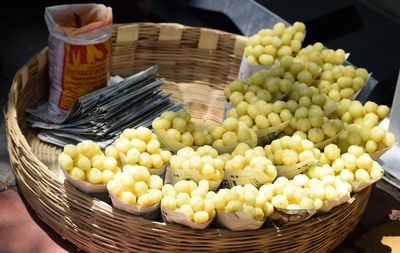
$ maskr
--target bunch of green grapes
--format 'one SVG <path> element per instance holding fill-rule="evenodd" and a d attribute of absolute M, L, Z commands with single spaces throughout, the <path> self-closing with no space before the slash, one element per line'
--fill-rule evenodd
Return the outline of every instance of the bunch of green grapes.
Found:
<path fill-rule="evenodd" d="M 106 155 L 104 155 L 98 145 L 94 142 L 90 140 L 85 140 L 76 145 L 69 144 L 64 146 L 63 152 L 60 153 L 58 157 L 58 164 L 72 177 L 79 180 L 86 181 L 92 184 L 105 184 L 111 180 L 116 173 L 120 171 L 118 158 L 106 151 Z"/>
<path fill-rule="evenodd" d="M 396 140 L 395 141 L 395 136 L 391 131 L 386 131 L 383 127 L 379 126 L 375 126 L 370 129 L 367 127 L 354 123 L 352 124 L 345 124 L 344 130 L 337 141 L 337 144 L 342 151 L 342 152 L 346 152 L 349 146 L 353 145 L 357 145 L 362 147 L 364 151 L 370 154 L 383 149 L 394 145 Z"/>
<path fill-rule="evenodd" d="M 321 74 L 319 79 L 312 84 L 319 88 L 320 93 L 326 95 L 334 101 L 338 102 L 342 99 L 347 98 L 352 98 L 355 94 L 358 91 L 362 88 L 368 79 L 368 71 L 363 68 L 357 68 L 357 69 L 350 65 L 349 66 L 337 65 L 336 66 L 330 65 L 326 65 Z"/>
<path fill-rule="evenodd" d="M 346 58 L 345 50 L 341 49 L 334 50 L 332 49 L 328 49 L 324 48 L 324 46 L 321 42 L 317 42 L 312 45 L 308 45 L 308 46 L 301 49 L 297 54 L 295 58 L 300 61 L 304 63 L 308 62 L 312 62 L 318 65 L 318 66 L 322 66 L 326 64 L 333 65 L 342 65 Z"/>
<path fill-rule="evenodd" d="M 195 152 L 191 147 L 185 147 L 179 150 L 178 150 L 177 154 L 171 157 L 170 162 L 172 169 L 178 170 L 182 170 L 182 169 L 187 171 L 194 170 L 198 171 L 204 179 L 212 181 L 222 181 L 224 174 L 224 168 L 225 164 L 224 160 L 220 159 L 216 150 L 210 146 L 207 145 L 199 147 Z"/>
<path fill-rule="evenodd" d="M 305 189 L 315 198 L 318 199 L 318 204 L 320 204 L 319 200 L 326 201 L 334 201 L 340 198 L 345 195 L 349 195 L 352 191 L 352 186 L 346 181 L 342 180 L 340 176 L 336 176 L 333 174 L 327 174 L 331 169 L 328 164 L 321 166 L 317 166 L 313 167 L 313 171 L 317 171 L 318 176 L 314 177 L 310 177 L 306 185 L 304 185 Z M 325 172 L 326 175 L 322 176 Z M 302 175 L 306 177 L 308 176 Z"/>
<path fill-rule="evenodd" d="M 281 22 L 274 24 L 273 29 L 262 29 L 256 34 L 250 37 L 247 42 L 247 45 L 244 51 L 247 61 L 251 64 L 272 65 L 276 59 L 291 55 L 297 52 L 301 49 L 305 36 L 306 30 L 304 23 L 296 22 L 291 26 L 287 27 Z"/>
<path fill-rule="evenodd" d="M 271 200 L 272 205 L 276 208 L 293 210 L 306 209 L 314 209 L 318 210 L 322 208 L 323 204 L 323 199 L 321 193 L 317 192 L 312 188 L 308 187 L 309 181 L 310 181 L 308 177 L 302 174 L 300 174 L 295 176 L 291 181 L 285 177 L 278 177 L 273 184 L 265 185 L 260 188 L 260 191 L 268 192 L 268 196 L 273 196 Z"/>
<path fill-rule="evenodd" d="M 328 100 L 324 95 L 325 99 L 319 94 L 319 90 L 315 87 L 311 86 L 308 86 L 307 84 L 296 81 L 294 84 L 293 88 L 288 94 L 286 98 L 286 100 L 292 100 L 298 103 L 299 103 L 301 98 L 306 99 L 307 97 L 310 101 L 306 104 L 307 106 L 305 107 L 309 107 L 309 105 L 314 104 L 322 105 L 323 106 Z M 311 100 L 314 96 L 318 96 L 314 98 L 315 102 Z"/>
<path fill-rule="evenodd" d="M 389 114 L 390 110 L 388 106 L 384 105 L 378 105 L 374 102 L 368 100 L 363 106 L 360 101 L 347 99 L 342 99 L 339 103 L 337 108 L 334 113 L 334 117 L 335 116 L 340 119 L 344 122 L 349 124 L 354 123 L 358 124 L 364 127 L 371 129 L 374 127 Z"/>
<path fill-rule="evenodd" d="M 225 212 L 229 213 L 236 212 L 244 212 L 249 216 L 256 220 L 263 221 L 269 216 L 273 213 L 274 208 L 270 202 L 272 198 L 272 194 L 261 189 L 259 190 L 251 184 L 247 184 L 243 186 L 235 186 L 230 189 L 221 189 L 216 193 L 210 193 L 210 199 L 212 199 L 216 208 L 218 212 Z"/>
<path fill-rule="evenodd" d="M 169 162 L 171 156 L 171 152 L 160 148 L 160 143 L 156 135 L 152 133 L 150 129 L 144 127 L 140 127 L 136 129 L 125 129 L 119 137 L 114 141 L 113 145 L 118 152 L 122 161 L 126 164 L 133 165 L 140 165 L 145 167 L 149 169 L 157 169 L 162 167 Z"/>
<path fill-rule="evenodd" d="M 273 100 L 282 96 L 290 91 L 293 85 L 294 79 L 290 72 L 286 72 L 282 67 L 276 66 L 269 70 L 264 70 L 255 72 L 246 80 L 234 80 L 227 85 L 224 90 L 224 94 L 229 102 L 236 106 L 241 102 L 244 101 L 250 104 L 253 104 L 259 100 L 263 100 L 269 103 L 273 101 Z"/>
<path fill-rule="evenodd" d="M 152 206 L 161 202 L 162 196 L 161 188 L 163 187 L 163 182 L 162 178 L 157 175 L 150 175 L 150 174 L 146 167 L 142 166 L 134 165 L 125 165 L 123 169 L 122 173 L 117 173 L 114 178 L 114 179 L 108 182 L 107 187 L 108 191 L 119 199 L 125 204 L 143 206 Z"/>
<path fill-rule="evenodd" d="M 208 126 L 208 132 L 212 138 L 212 146 L 215 148 L 236 147 L 238 143 L 245 142 L 253 145 L 257 144 L 257 136 L 254 130 L 249 127 L 249 125 L 244 122 L 242 122 L 236 118 L 228 116 L 220 125 L 213 124 Z"/>
<path fill-rule="evenodd" d="M 287 78 L 292 77 L 293 77 L 293 81 L 297 81 L 301 83 L 307 84 L 309 86 L 316 79 L 320 76 L 321 72 L 321 67 L 317 64 L 311 61 L 300 61 L 299 59 L 291 57 L 292 56 L 284 56 L 280 61 L 280 66 L 284 68 Z"/>
<path fill-rule="evenodd" d="M 304 107 L 309 108 L 312 106 L 318 106 L 322 110 L 324 115 L 327 115 L 333 112 L 337 106 L 337 103 L 325 95 L 319 93 L 319 91 L 316 87 L 310 86 L 305 85 L 307 84 L 301 83 L 294 83 L 294 87 L 287 97 L 287 102 L 289 102 L 290 100 L 290 104 L 287 103 L 287 108 L 293 113 L 300 107 Z"/>
<path fill-rule="evenodd" d="M 239 103 L 236 107 L 228 111 L 227 116 L 234 119 L 239 123 L 244 123 L 247 127 L 251 128 L 256 131 L 260 129 L 264 129 L 276 126 L 284 122 L 289 121 L 292 117 L 292 113 L 286 108 L 286 104 L 284 101 L 280 100 L 270 103 L 261 100 L 253 104 L 248 104 L 247 102 L 243 102 Z"/>
<path fill-rule="evenodd" d="M 185 215 L 187 219 L 193 222 L 200 223 L 204 223 L 214 219 L 216 213 L 215 208 L 215 202 L 209 197 L 216 193 L 209 191 L 209 185 L 207 180 L 201 180 L 198 185 L 193 181 L 189 181 L 183 180 L 177 182 L 174 186 L 170 184 L 164 185 L 162 189 L 162 195 L 161 208 L 179 212 Z"/>
<path fill-rule="evenodd" d="M 319 91 L 316 87 L 310 86 L 305 85 L 307 84 L 296 82 L 293 89 L 289 93 L 286 98 L 287 102 L 291 101 L 287 104 L 287 108 L 293 113 L 300 107 L 304 107 L 309 108 L 312 106 L 318 106 L 323 112 L 327 111 L 331 112 L 337 107 L 336 103 L 330 99 L 325 95 L 319 93 Z"/>
<path fill-rule="evenodd" d="M 344 182 L 350 183 L 357 182 L 367 182 L 382 177 L 383 173 L 381 166 L 366 153 L 364 151 L 362 147 L 355 145 L 351 145 L 345 153 L 341 153 L 340 149 L 335 144 L 331 144 L 326 146 L 323 154 L 324 160 L 320 159 L 321 166 L 317 166 L 308 170 L 307 173 L 310 177 L 315 177 L 321 180 L 326 177 L 339 177 Z"/>
<path fill-rule="evenodd" d="M 235 149 L 232 153 L 230 157 L 226 162 L 225 167 L 226 170 L 253 170 L 262 172 L 266 174 L 269 178 L 268 182 L 273 182 L 277 175 L 277 172 L 275 167 L 272 163 L 266 156 L 265 150 L 262 147 L 258 146 L 252 149 L 248 145 L 244 143 L 240 143 Z"/>
<path fill-rule="evenodd" d="M 319 159 L 319 164 L 322 165 L 326 164 L 331 165 L 332 165 L 333 162 L 341 156 L 342 152 L 339 147 L 335 144 L 334 143 L 330 143 L 324 147 L 318 159 Z"/>
<path fill-rule="evenodd" d="M 340 120 L 334 119 L 329 119 L 328 117 L 324 116 L 324 112 L 319 105 L 310 105 L 309 108 L 303 106 L 310 101 L 307 99 L 301 99 L 299 104 L 303 105 L 297 108 L 294 113 L 294 117 L 291 118 L 288 126 L 284 129 L 284 133 L 290 135 L 294 134 L 299 135 L 302 139 L 306 139 L 310 140 L 313 144 L 318 144 L 328 139 L 336 136 L 343 128 L 343 124 Z M 296 104 L 294 100 L 289 100 L 286 104 L 289 109 L 293 111 L 296 107 Z"/>
<path fill-rule="evenodd" d="M 194 146 L 211 145 L 212 139 L 208 132 L 200 129 L 191 121 L 191 116 L 184 108 L 176 112 L 172 111 L 166 111 L 161 114 L 160 117 L 155 118 L 151 125 L 154 130 L 165 130 L 169 137 L 176 141 L 181 143 L 186 146 Z"/>
<path fill-rule="evenodd" d="M 302 139 L 299 135 L 294 135 L 292 136 L 285 136 L 281 138 L 273 140 L 270 145 L 266 145 L 264 149 L 267 157 L 272 161 L 274 165 L 283 165 L 287 166 L 310 160 L 314 160 L 316 155 L 320 153 L 318 149 L 314 148 L 314 144 L 310 141 L 306 139 Z"/>

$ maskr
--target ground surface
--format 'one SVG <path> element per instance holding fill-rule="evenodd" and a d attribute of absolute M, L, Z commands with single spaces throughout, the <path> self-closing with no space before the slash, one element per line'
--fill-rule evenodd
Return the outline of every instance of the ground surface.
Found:
<path fill-rule="evenodd" d="M 371 95 L 372 100 L 390 105 L 398 73 L 399 37 L 399 23 L 398 3 L 390 0 L 380 1 L 370 0 L 358 1 L 354 0 L 322 1 L 313 0 L 303 1 L 259 0 L 260 3 L 291 22 L 301 20 L 308 25 L 309 31 L 306 39 L 310 42 L 321 41 L 331 48 L 342 47 L 351 53 L 350 61 L 359 66 L 367 67 L 380 82 Z M 0 183 L 0 190 L 10 186 L 12 188 L 0 193 L 0 253 L 77 252 L 76 247 L 62 239 L 49 227 L 40 221 L 24 200 L 14 185 L 14 181 L 6 150 L 3 116 L 0 114 Z M 0 18 L 0 34 L 2 34 L 0 42 L 0 109 L 4 106 L 7 100 L 7 94 L 14 74 L 31 56 L 47 45 L 47 30 L 43 18 L 43 9 L 46 3 L 28 2 L 16 0 L 2 4 L 2 14 Z M 400 192 L 385 182 L 378 182 L 373 189 L 368 207 L 361 221 L 353 233 L 337 248 L 334 252 L 400 252 L 400 226 L 398 221 L 391 221 L 388 215 L 395 209 L 400 210 Z M 151 10 L 146 0 L 139 0 L 128 3 L 113 3 L 115 22 L 120 23 L 139 21 L 166 22 L 177 22 L 189 25 L 215 28 L 238 33 L 238 29 L 225 17 L 218 14 L 201 11 L 187 6 L 186 1 L 172 0 L 153 0 Z M 51 4 L 62 3 L 54 0 Z M 177 10 L 180 14 L 176 15 Z"/>

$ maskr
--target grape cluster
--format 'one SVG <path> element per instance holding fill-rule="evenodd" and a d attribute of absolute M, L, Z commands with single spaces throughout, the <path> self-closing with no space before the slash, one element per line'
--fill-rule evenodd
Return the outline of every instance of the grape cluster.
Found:
<path fill-rule="evenodd" d="M 312 86 L 308 86 L 304 83 L 300 83 L 296 82 L 293 88 L 290 92 L 287 97 L 287 102 L 291 101 L 286 107 L 293 113 L 300 107 L 305 107 L 310 109 L 311 107 L 318 108 L 326 114 L 327 112 L 331 113 L 335 110 L 337 106 L 336 102 L 330 99 L 325 95 L 319 93 L 319 91 L 316 87 Z"/>
<path fill-rule="evenodd" d="M 252 149 L 245 143 L 240 143 L 232 153 L 226 162 L 225 169 L 228 170 L 250 170 L 262 172 L 267 175 L 269 179 L 266 183 L 271 183 L 276 178 L 277 174 L 276 168 L 268 158 L 266 158 L 266 153 L 262 147 L 258 146 Z"/>
<path fill-rule="evenodd" d="M 244 142 L 253 145 L 253 146 L 257 144 L 257 136 L 254 130 L 249 127 L 246 123 L 241 121 L 236 118 L 232 117 L 227 117 L 222 123 L 221 125 L 211 124 L 208 128 L 208 132 L 211 136 L 213 141 L 211 145 L 215 148 L 221 148 L 236 147 L 240 143 Z"/>
<path fill-rule="evenodd" d="M 342 99 L 338 104 L 338 106 L 334 112 L 334 116 L 341 120 L 345 123 L 351 124 L 352 123 L 356 123 L 364 127 L 371 129 L 376 126 L 382 120 L 388 115 L 390 110 L 388 106 L 384 105 L 378 105 L 374 102 L 368 100 L 363 106 L 360 101 L 347 99 Z"/>
<path fill-rule="evenodd" d="M 237 106 L 240 102 L 245 101 L 250 104 L 253 104 L 259 100 L 263 100 L 269 103 L 290 91 L 293 85 L 294 77 L 290 72 L 286 72 L 282 67 L 277 66 L 269 70 L 264 70 L 255 72 L 246 80 L 235 80 L 229 83 L 229 85 L 225 87 L 224 94 L 228 101 Z"/>
<path fill-rule="evenodd" d="M 345 122 L 345 130 L 337 142 L 342 151 L 345 152 L 350 145 L 357 145 L 362 146 L 367 153 L 373 153 L 387 147 L 391 147 L 395 142 L 395 138 L 393 133 L 387 131 L 377 124 L 388 115 L 390 110 L 386 105 L 378 105 L 374 102 L 368 101 L 363 105 L 358 101 L 353 101 L 349 99 L 342 99 L 339 103 L 337 108 L 334 113 L 333 117 L 340 119 L 343 122 Z"/>
<path fill-rule="evenodd" d="M 296 58 L 294 58 L 290 56 L 284 56 L 280 61 L 280 66 L 284 68 L 286 74 L 287 73 L 291 73 L 289 74 L 291 75 L 287 74 L 287 77 L 293 77 L 292 81 L 296 81 L 300 83 L 303 83 L 309 86 L 314 80 L 318 78 L 321 72 L 321 67 L 317 64 L 311 61 L 302 61 Z"/>
<path fill-rule="evenodd" d="M 340 158 L 341 154 L 341 150 L 339 148 L 336 144 L 331 143 L 331 144 L 326 145 L 323 150 L 324 151 L 320 153 L 319 160 L 319 164 L 322 165 L 326 164 L 331 165 L 336 159 Z"/>
<path fill-rule="evenodd" d="M 157 175 L 150 175 L 150 174 L 146 167 L 137 165 L 125 165 L 121 173 L 117 173 L 114 178 L 107 183 L 107 190 L 119 199 L 125 204 L 132 205 L 136 205 L 146 207 L 155 205 L 160 203 L 162 196 L 161 188 L 163 187 L 163 182 L 162 178 Z"/>
<path fill-rule="evenodd" d="M 290 121 L 289 126 L 293 129 L 295 126 L 297 130 L 293 135 L 299 135 L 303 139 L 307 139 L 317 145 L 328 139 L 333 138 L 338 135 L 343 128 L 343 124 L 340 120 L 328 119 L 327 117 L 319 116 L 313 116 L 309 118 L 302 118 L 298 119 L 294 118 Z"/>
<path fill-rule="evenodd" d="M 310 178 L 306 186 L 307 191 L 312 195 L 313 195 L 315 199 L 319 199 L 318 201 L 318 205 L 320 204 L 319 200 L 326 201 L 338 201 L 341 197 L 345 196 L 349 196 L 352 190 L 352 186 L 348 182 L 344 181 L 338 176 L 331 175 L 327 175 L 323 177 L 316 177 Z M 329 166 L 328 164 L 323 166 Z M 317 207 L 319 206 L 314 206 Z"/>
<path fill-rule="evenodd" d="M 260 221 L 265 221 L 266 218 L 272 214 L 274 209 L 271 203 L 272 195 L 261 187 L 259 191 L 253 184 L 247 184 L 243 186 L 238 185 L 233 187 L 230 189 L 221 189 L 216 193 L 211 193 L 210 197 L 213 201 L 218 212 L 225 212 L 229 213 L 236 212 L 243 212 L 254 219 Z"/>
<path fill-rule="evenodd" d="M 303 85 L 299 85 L 299 87 L 291 92 L 288 97 L 289 99 L 286 103 L 286 108 L 295 116 L 290 119 L 288 127 L 284 131 L 285 134 L 299 134 L 304 139 L 309 139 L 315 144 L 321 143 L 325 140 L 336 136 L 343 128 L 343 123 L 339 120 L 327 118 L 327 112 L 333 112 L 336 107 L 336 103 L 322 95 L 312 92 L 312 87 L 307 87 Z"/>
<path fill-rule="evenodd" d="M 265 185 L 260 188 L 260 192 L 264 188 L 269 194 L 273 196 L 271 200 L 272 205 L 276 208 L 293 210 L 308 209 L 314 209 L 318 210 L 322 208 L 323 204 L 323 201 L 320 194 L 316 192 L 314 188 L 309 187 L 309 183 L 310 181 L 308 177 L 302 174 L 300 174 L 295 176 L 291 181 L 285 177 L 278 177 L 273 184 Z"/>
<path fill-rule="evenodd" d="M 175 170 L 184 170 L 189 173 L 192 170 L 197 171 L 202 177 L 204 179 L 217 182 L 221 182 L 224 176 L 224 169 L 225 163 L 223 159 L 219 158 L 217 150 L 216 150 L 210 146 L 207 145 L 199 147 L 195 152 L 191 147 L 186 147 L 179 150 L 176 155 L 173 155 L 170 160 L 171 168 Z"/>
<path fill-rule="evenodd" d="M 287 27 L 281 21 L 280 23 L 275 24 L 272 29 L 262 29 L 256 34 L 250 37 L 247 42 L 247 45 L 244 51 L 247 61 L 251 64 L 272 65 L 276 59 L 291 55 L 297 52 L 301 49 L 305 36 L 306 31 L 304 23 L 296 22 L 291 26 Z"/>
<path fill-rule="evenodd" d="M 65 145 L 63 150 L 58 157 L 58 164 L 72 177 L 79 180 L 86 181 L 92 184 L 106 184 L 114 177 L 115 173 L 119 172 L 120 170 L 117 157 L 112 156 L 104 155 L 98 145 L 94 142 L 89 140 L 85 140 L 75 146 L 71 144 Z"/>
<path fill-rule="evenodd" d="M 264 149 L 267 157 L 272 161 L 274 165 L 283 165 L 288 166 L 298 164 L 296 163 L 312 160 L 320 153 L 318 149 L 314 148 L 314 144 L 310 141 L 306 139 L 302 139 L 299 135 L 293 135 L 292 137 L 288 136 L 273 140 L 270 145 L 266 145 Z"/>
<path fill-rule="evenodd" d="M 321 67 L 325 65 L 325 66 L 336 65 L 341 65 L 345 61 L 346 55 L 345 51 L 342 49 L 332 50 L 334 49 L 328 49 L 324 48 L 324 46 L 321 42 L 317 42 L 312 45 L 309 45 L 301 49 L 297 54 L 295 58 L 303 63 L 311 62 L 316 64 Z"/>
<path fill-rule="evenodd" d="M 344 182 L 350 183 L 359 182 L 367 183 L 371 180 L 380 179 L 383 175 L 383 171 L 380 165 L 375 161 L 366 153 L 364 151 L 362 147 L 355 145 L 351 145 L 348 149 L 346 153 L 342 153 L 338 146 L 331 144 L 325 147 L 324 151 L 321 155 L 320 164 L 323 166 L 317 166 L 309 169 L 307 173 L 310 177 L 322 180 L 327 177 L 331 178 L 326 180 L 332 180 L 338 177 Z"/>
<path fill-rule="evenodd" d="M 161 114 L 160 117 L 155 118 L 151 125 L 154 130 L 165 130 L 169 137 L 176 141 L 181 143 L 186 146 L 193 146 L 212 145 L 212 139 L 209 133 L 200 129 L 191 121 L 191 116 L 184 108 L 176 112 L 172 111 L 166 111 Z"/>
<path fill-rule="evenodd" d="M 178 181 L 175 185 L 165 184 L 162 188 L 162 195 L 161 208 L 179 212 L 185 215 L 188 220 L 193 222 L 200 223 L 204 223 L 214 219 L 216 214 L 215 207 L 215 202 L 209 197 L 216 193 L 209 191 L 209 186 L 208 181 L 204 180 L 199 181 L 198 185 L 193 181 L 181 180 L 183 181 Z"/>
<path fill-rule="evenodd" d="M 382 126 L 375 126 L 370 129 L 364 126 L 354 123 L 352 124 L 345 125 L 345 130 L 340 136 L 337 142 L 337 144 L 344 153 L 351 145 L 357 145 L 362 147 L 366 152 L 370 154 L 392 146 L 395 144 L 395 137 L 393 133 L 385 130 Z"/>
<path fill-rule="evenodd" d="M 292 113 L 287 109 L 284 101 L 279 100 L 272 103 L 267 103 L 264 101 L 259 101 L 254 104 L 250 104 L 250 105 L 245 102 L 241 102 L 236 108 L 230 110 L 227 115 L 236 119 L 240 122 L 242 122 L 256 131 L 261 129 L 265 129 L 277 126 L 284 122 L 289 121 L 292 117 Z"/>
<path fill-rule="evenodd" d="M 327 95 L 331 99 L 338 102 L 342 99 L 347 98 L 352 98 L 358 90 L 359 91 L 363 86 L 366 82 L 368 78 L 368 71 L 363 68 L 357 68 L 357 69 L 350 65 L 346 66 L 340 65 L 325 65 L 318 81 L 317 79 L 313 84 L 318 88 L 321 93 Z"/>
<path fill-rule="evenodd" d="M 117 138 L 113 144 L 119 155 L 121 160 L 124 164 L 135 165 L 140 165 L 145 167 L 149 169 L 158 169 L 169 163 L 171 156 L 171 152 L 160 148 L 160 143 L 156 135 L 152 133 L 150 129 L 144 127 L 140 127 L 136 129 L 125 129 L 119 138 Z"/>

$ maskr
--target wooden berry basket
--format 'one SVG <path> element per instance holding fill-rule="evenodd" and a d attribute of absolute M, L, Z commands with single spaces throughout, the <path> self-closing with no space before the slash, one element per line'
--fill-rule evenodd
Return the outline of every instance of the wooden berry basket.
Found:
<path fill-rule="evenodd" d="M 20 190 L 39 217 L 64 238 L 70 241 L 83 250 L 93 252 L 141 251 L 146 252 L 182 251 L 193 252 L 214 251 L 229 252 L 324 252 L 332 250 L 352 231 L 360 219 L 367 204 L 370 192 L 370 187 L 354 195 L 350 202 L 334 209 L 329 213 L 316 218 L 312 218 L 299 224 L 280 228 L 268 227 L 253 231 L 233 232 L 223 229 L 215 229 L 195 230 L 177 225 L 146 220 L 112 208 L 110 204 L 83 193 L 65 181 L 62 173 L 57 165 L 56 158 L 60 148 L 40 142 L 35 136 L 36 130 L 29 128 L 25 121 L 25 109 L 46 100 L 48 95 L 47 49 L 44 49 L 24 65 L 16 74 L 10 92 L 6 115 L 9 154 Z M 112 74 L 127 75 L 153 64 L 159 64 L 159 73 L 170 81 L 162 88 L 173 93 L 173 97 L 186 103 L 194 118 L 201 122 L 205 120 L 219 121 L 222 117 L 224 103 L 223 89 L 227 82 L 236 78 L 246 39 L 241 36 L 215 30 L 190 27 L 174 24 L 139 23 L 133 24 L 115 25 L 113 35 L 113 43 Z"/>

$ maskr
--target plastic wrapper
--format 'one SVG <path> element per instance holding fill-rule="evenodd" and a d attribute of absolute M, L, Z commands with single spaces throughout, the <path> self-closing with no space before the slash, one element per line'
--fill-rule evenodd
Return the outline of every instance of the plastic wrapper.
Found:
<path fill-rule="evenodd" d="M 383 177 L 379 177 L 379 178 L 369 180 L 371 181 L 365 182 L 352 182 L 350 183 L 352 187 L 353 192 L 358 192 L 364 189 L 370 185 L 371 185 L 381 179 Z"/>
<path fill-rule="evenodd" d="M 159 218 L 160 203 L 155 204 L 151 206 L 142 206 L 131 204 L 126 204 L 124 203 L 114 195 L 110 193 L 109 192 L 112 203 L 113 206 L 118 209 L 136 215 L 141 216 L 147 219 L 156 220 Z"/>
<path fill-rule="evenodd" d="M 244 80 L 249 78 L 250 77 L 252 73 L 263 70 L 269 69 L 273 66 L 271 65 L 267 65 L 251 64 L 248 62 L 246 56 L 243 54 L 239 70 L 238 75 L 238 79 Z"/>
<path fill-rule="evenodd" d="M 163 147 L 172 152 L 175 153 L 182 148 L 186 147 L 185 145 L 173 139 L 169 136 L 165 130 L 153 130 L 154 132 L 157 136 Z"/>
<path fill-rule="evenodd" d="M 266 183 L 271 183 L 274 179 L 267 175 L 265 172 L 256 170 L 225 170 L 225 174 L 223 184 L 226 187 L 231 188 L 234 186 L 238 185 L 242 185 L 242 186 L 249 183 L 253 185 L 258 188 L 265 184 Z"/>
<path fill-rule="evenodd" d="M 336 141 L 340 136 L 343 132 L 344 131 L 343 129 L 340 131 L 334 136 L 314 145 L 315 148 L 322 149 L 329 144 L 333 143 L 337 142 Z"/>
<path fill-rule="evenodd" d="M 181 180 L 192 180 L 190 175 L 188 174 L 183 170 L 173 170 L 171 166 L 167 166 L 167 167 L 165 175 L 164 184 L 171 184 L 173 185 L 177 182 Z"/>
<path fill-rule="evenodd" d="M 72 4 L 47 7 L 45 10 L 45 20 L 49 31 L 48 48 L 50 89 L 49 100 L 49 113 L 56 115 L 66 115 L 77 98 L 88 93 L 106 86 L 109 78 L 111 67 L 111 46 L 112 24 L 112 9 L 101 4 Z"/>
<path fill-rule="evenodd" d="M 388 151 L 392 146 L 391 147 L 387 147 L 383 149 L 376 151 L 372 153 L 369 153 L 370 157 L 374 160 L 378 160 L 378 158 Z"/>
<path fill-rule="evenodd" d="M 107 191 L 107 185 L 105 184 L 92 184 L 88 182 L 74 178 L 67 173 L 69 172 L 66 171 L 60 166 L 62 170 L 66 180 L 70 183 L 78 188 L 82 191 L 86 193 L 92 194 L 93 193 L 106 193 Z"/>
<path fill-rule="evenodd" d="M 236 145 L 227 146 L 221 147 L 213 147 L 216 151 L 217 149 L 218 154 L 232 153 L 234 151 L 238 144 Z M 249 140 L 250 141 L 244 142 L 244 143 L 248 144 L 250 148 L 254 148 L 257 144 L 258 143 L 253 143 L 253 142 Z"/>
<path fill-rule="evenodd" d="M 256 132 L 258 139 L 258 144 L 262 146 L 264 146 L 268 144 L 273 140 L 276 139 L 279 134 L 287 127 L 290 122 L 289 120 L 284 122 L 283 122 L 275 126 L 263 129 L 260 129 L 256 131 Z"/>
<path fill-rule="evenodd" d="M 228 111 L 231 109 L 235 108 L 233 104 L 225 100 L 224 103 L 224 110 L 223 119 L 226 119 Z"/>
<path fill-rule="evenodd" d="M 224 227 L 233 231 L 239 231 L 254 230 L 258 229 L 263 225 L 265 221 L 260 221 L 253 218 L 246 213 L 244 212 L 225 212 L 221 210 L 217 210 L 217 213 L 216 218 L 218 223 Z"/>
<path fill-rule="evenodd" d="M 182 213 L 168 209 L 161 208 L 161 212 L 163 217 L 166 222 L 180 224 L 189 227 L 193 229 L 204 229 L 208 227 L 212 221 L 212 220 L 207 221 L 209 222 L 202 223 L 198 223 L 191 221 Z"/>
<path fill-rule="evenodd" d="M 291 179 L 297 175 L 307 170 L 312 166 L 316 164 L 317 164 L 318 161 L 315 159 L 311 159 L 293 165 L 285 166 L 275 166 L 277 171 L 278 177 L 281 176 L 288 177 L 286 178 Z"/>
<path fill-rule="evenodd" d="M 288 209 L 274 208 L 274 213 L 270 216 L 272 220 L 274 220 L 278 225 L 283 226 L 295 224 L 299 223 L 306 220 L 310 218 L 316 213 L 316 209 L 298 209 L 294 210 L 292 209 Z"/>
<path fill-rule="evenodd" d="M 328 212 L 334 208 L 335 207 L 343 204 L 350 200 L 351 196 L 350 197 L 350 193 L 340 196 L 338 199 L 334 200 L 324 200 L 323 203 L 323 207 L 318 211 L 324 212 L 324 213 Z"/>
<path fill-rule="evenodd" d="M 290 92 L 292 89 L 290 89 L 289 92 L 283 93 L 280 95 L 272 99 L 272 102 L 283 100 Z"/>
<path fill-rule="evenodd" d="M 157 168 L 151 168 L 147 170 L 149 171 L 151 175 L 157 175 L 161 177 L 163 177 L 164 176 L 166 172 L 166 168 L 168 167 L 168 164 L 166 164 L 160 168 L 156 169 Z"/>
<path fill-rule="evenodd" d="M 355 93 L 351 98 L 352 100 L 356 100 L 359 94 L 363 89 L 364 87 L 368 82 L 372 76 L 372 72 L 370 72 L 369 74 L 368 72 L 368 77 L 363 86 L 357 91 Z"/>

